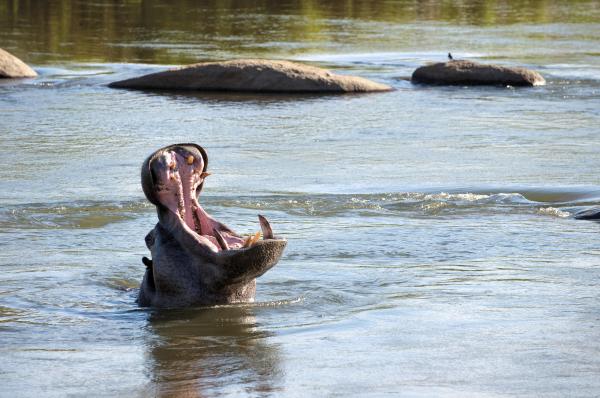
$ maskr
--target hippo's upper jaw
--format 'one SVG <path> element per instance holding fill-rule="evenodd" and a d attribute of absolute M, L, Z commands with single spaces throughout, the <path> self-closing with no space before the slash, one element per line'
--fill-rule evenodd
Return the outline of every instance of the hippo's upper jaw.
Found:
<path fill-rule="evenodd" d="M 258 232 L 253 236 L 243 238 L 226 226 L 209 216 L 197 200 L 207 175 L 207 156 L 203 148 L 195 144 L 177 144 L 160 149 L 147 158 L 142 167 L 142 185 L 146 196 L 157 208 L 159 222 L 146 238 L 146 243 L 152 254 L 152 260 L 144 259 L 147 269 L 137 301 L 141 306 L 176 307 L 195 305 L 206 305 L 254 301 L 255 278 L 260 276 L 277 263 L 286 245 L 286 240 L 274 237 L 267 219 L 259 215 L 263 239 Z"/>

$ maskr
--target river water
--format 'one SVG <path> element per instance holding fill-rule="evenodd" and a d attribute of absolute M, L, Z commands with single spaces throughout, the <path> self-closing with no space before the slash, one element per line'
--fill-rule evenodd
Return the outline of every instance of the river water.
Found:
<path fill-rule="evenodd" d="M 0 391 L 2 397 L 224 396 L 591 397 L 600 395 L 600 223 L 573 220 L 574 213 L 600 203 L 600 6 L 595 1 L 461 1 L 395 2 L 345 1 L 269 2 L 119 1 L 94 0 L 34 2 L 13 0 L 0 4 L 0 46 L 30 63 L 40 74 L 39 79 L 0 82 Z M 196 141 L 208 150 L 210 176 L 200 200 L 211 214 L 243 234 L 258 230 L 257 213 L 266 214 L 276 233 L 289 239 L 281 263 L 258 280 L 257 302 L 253 305 L 156 311 L 136 307 L 136 289 L 143 275 L 144 237 L 157 220 L 154 209 L 142 196 L 138 169 L 146 156 L 162 145 Z M 254 57 L 293 59 L 386 83 L 397 89 L 389 93 L 331 96 L 285 96 L 138 92 L 106 88 L 107 83 L 193 61 Z M 448 50 L 457 58 L 531 67 L 541 72 L 549 84 L 537 88 L 417 86 L 406 80 L 419 64 L 445 59 Z"/>

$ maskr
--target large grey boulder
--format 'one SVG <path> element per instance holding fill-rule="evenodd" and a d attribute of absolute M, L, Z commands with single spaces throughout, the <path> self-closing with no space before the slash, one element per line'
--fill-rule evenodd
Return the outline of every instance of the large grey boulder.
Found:
<path fill-rule="evenodd" d="M 319 93 L 335 93 L 389 91 L 391 87 L 362 78 L 353 76 L 336 75 L 325 69 L 286 61 L 249 59 L 242 59 L 229 61 L 200 63 L 111 83 L 109 87 L 118 88 L 145 89 L 188 90 L 246 92 Z"/>
<path fill-rule="evenodd" d="M 523 86 L 536 86 L 545 84 L 545 79 L 537 72 L 521 67 L 508 67 L 491 64 L 483 64 L 466 60 L 451 60 L 447 62 L 430 64 L 417 68 L 413 73 L 411 81 L 419 83 L 449 85 L 500 85 Z"/>
<path fill-rule="evenodd" d="M 37 73 L 21 60 L 4 50 L 0 48 L 0 78 L 17 78 L 36 77 Z"/>

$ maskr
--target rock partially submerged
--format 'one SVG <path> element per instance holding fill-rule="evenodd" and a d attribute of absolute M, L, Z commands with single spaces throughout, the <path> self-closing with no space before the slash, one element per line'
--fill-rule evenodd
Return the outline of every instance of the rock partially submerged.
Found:
<path fill-rule="evenodd" d="M 200 63 L 111 83 L 108 87 L 119 88 L 143 89 L 188 90 L 244 92 L 285 93 L 339 93 L 389 91 L 391 87 L 362 78 L 353 76 L 337 75 L 321 68 L 286 61 L 272 60 L 241 59 L 229 61 Z"/>
<path fill-rule="evenodd" d="M 25 63 L 16 57 L 4 50 L 0 48 L 0 78 L 19 78 L 36 77 L 37 73 Z"/>
<path fill-rule="evenodd" d="M 449 85 L 500 85 L 523 86 L 536 86 L 545 84 L 545 79 L 537 72 L 521 67 L 509 67 L 491 64 L 483 64 L 466 60 L 451 60 L 447 62 L 430 64 L 417 68 L 413 73 L 411 81 L 419 83 Z"/>

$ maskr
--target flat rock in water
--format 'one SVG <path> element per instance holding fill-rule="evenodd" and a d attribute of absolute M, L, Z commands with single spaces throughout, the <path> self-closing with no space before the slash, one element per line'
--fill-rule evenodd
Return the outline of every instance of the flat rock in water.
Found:
<path fill-rule="evenodd" d="M 411 81 L 420 83 L 447 85 L 500 85 L 523 86 L 536 86 L 545 84 L 545 79 L 537 72 L 521 67 L 508 67 L 490 64 L 483 64 L 471 61 L 463 60 L 452 60 L 447 62 L 431 64 L 417 68 L 413 73 Z"/>
<path fill-rule="evenodd" d="M 321 68 L 286 61 L 243 59 L 229 61 L 200 63 L 111 83 L 109 87 L 118 88 L 147 89 L 186 90 L 216 91 L 286 93 L 339 93 L 389 91 L 391 87 L 362 78 L 353 76 L 337 75 Z"/>
<path fill-rule="evenodd" d="M 37 73 L 25 63 L 16 57 L 4 50 L 0 48 L 0 78 L 15 78 L 36 77 Z"/>

